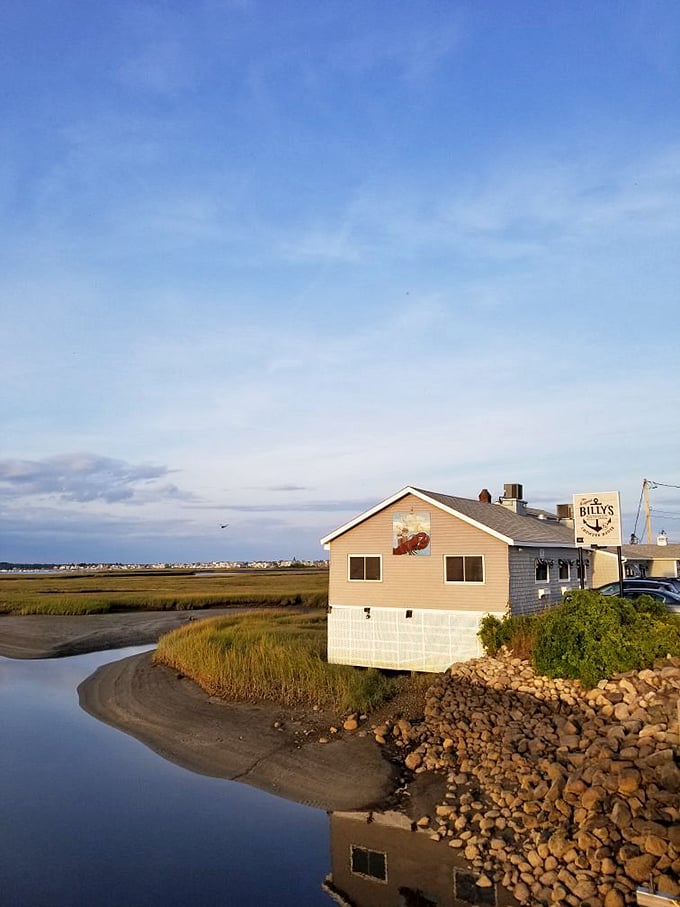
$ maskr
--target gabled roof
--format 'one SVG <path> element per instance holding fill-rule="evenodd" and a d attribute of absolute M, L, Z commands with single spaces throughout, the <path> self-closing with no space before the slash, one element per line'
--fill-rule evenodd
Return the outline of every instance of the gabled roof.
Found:
<path fill-rule="evenodd" d="M 676 543 L 669 543 L 665 545 L 647 544 L 626 545 L 622 546 L 622 553 L 628 560 L 657 560 L 661 559 L 680 560 L 680 544 Z"/>
<path fill-rule="evenodd" d="M 408 486 L 353 519 L 320 540 L 325 545 L 366 520 L 410 494 L 503 541 L 508 545 L 534 547 L 545 545 L 556 545 L 575 549 L 574 530 L 554 519 L 542 519 L 532 515 L 520 515 L 501 505 L 448 495 Z"/>

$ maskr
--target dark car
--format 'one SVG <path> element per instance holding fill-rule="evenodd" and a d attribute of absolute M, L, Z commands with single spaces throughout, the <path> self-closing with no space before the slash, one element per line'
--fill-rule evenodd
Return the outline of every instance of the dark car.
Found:
<path fill-rule="evenodd" d="M 670 586 L 673 591 L 677 594 L 680 594 L 680 578 L 674 577 L 657 577 L 652 576 L 639 579 L 643 582 L 661 583 L 665 586 Z"/>
<path fill-rule="evenodd" d="M 680 596 L 668 590 L 637 588 L 633 590 L 624 588 L 624 598 L 634 600 L 644 596 L 648 596 L 656 601 L 663 602 L 669 612 L 680 614 Z"/>
<path fill-rule="evenodd" d="M 680 614 L 680 595 L 667 588 L 656 588 L 635 583 L 624 582 L 624 590 L 623 597 L 628 600 L 635 600 L 646 595 L 656 601 L 664 603 L 668 611 L 675 614 Z M 589 590 L 606 596 L 619 596 L 619 583 L 617 582 Z M 575 589 L 565 593 L 563 601 L 567 602 L 571 600 Z"/>
<path fill-rule="evenodd" d="M 662 591 L 666 590 L 677 595 L 680 594 L 680 590 L 676 587 L 674 578 L 634 578 L 624 578 L 624 591 L 628 589 L 632 590 L 639 589 L 657 589 Z M 591 590 L 604 595 L 618 595 L 620 591 L 620 585 L 618 581 L 614 581 Z"/>

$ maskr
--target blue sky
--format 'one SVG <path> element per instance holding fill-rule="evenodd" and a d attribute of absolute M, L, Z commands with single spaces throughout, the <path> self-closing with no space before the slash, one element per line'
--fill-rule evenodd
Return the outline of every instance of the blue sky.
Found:
<path fill-rule="evenodd" d="M 628 533 L 632 532 L 643 478 L 680 486 L 678 324 L 680 257 L 680 7 L 675 0 L 613 3 L 300 0 L 115 1 L 6 0 L 1 20 L 0 195 L 0 376 L 0 560 L 131 561 L 321 557 L 319 538 L 407 484 L 474 498 L 484 486 L 497 496 L 506 482 L 521 482 L 530 504 L 552 508 L 578 492 L 620 489 Z M 652 490 L 653 529 L 680 539 L 680 489 L 661 487 Z"/>

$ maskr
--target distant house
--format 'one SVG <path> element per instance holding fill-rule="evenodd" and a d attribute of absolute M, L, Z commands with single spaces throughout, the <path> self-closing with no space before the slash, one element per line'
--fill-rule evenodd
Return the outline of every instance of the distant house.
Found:
<path fill-rule="evenodd" d="M 624 562 L 624 573 L 626 577 L 680 577 L 680 544 L 669 542 L 665 533 L 659 533 L 656 544 L 623 545 L 621 551 Z M 592 580 L 595 587 L 618 580 L 618 562 L 615 551 L 611 549 L 599 549 L 593 552 L 594 559 Z"/>
<path fill-rule="evenodd" d="M 331 663 L 437 672 L 453 663 L 482 654 L 477 632 L 485 614 L 533 613 L 579 585 L 578 560 L 571 521 L 526 506 L 521 485 L 506 485 L 504 496 L 495 503 L 486 489 L 474 500 L 407 486 L 320 540 L 330 552 L 329 577 L 328 655 Z"/>

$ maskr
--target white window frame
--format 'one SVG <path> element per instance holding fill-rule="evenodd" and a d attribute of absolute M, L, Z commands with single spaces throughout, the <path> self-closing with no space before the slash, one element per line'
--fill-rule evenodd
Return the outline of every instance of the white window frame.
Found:
<path fill-rule="evenodd" d="M 486 584 L 486 573 L 485 556 L 481 554 L 474 554 L 469 553 L 465 554 L 445 554 L 443 557 L 443 572 L 445 585 L 466 586 L 480 587 Z M 468 558 L 480 558 L 482 567 L 482 578 L 481 582 L 468 580 L 464 579 L 460 581 L 447 579 L 447 560 L 450 558 L 463 558 L 463 573 L 465 576 L 465 560 Z"/>
<path fill-rule="evenodd" d="M 544 584 L 550 582 L 550 564 L 546 559 L 541 562 L 535 562 L 534 566 L 535 584 Z M 539 567 L 545 567 L 546 573 L 546 577 L 542 579 L 538 577 L 538 571 Z"/>
<path fill-rule="evenodd" d="M 560 559 L 558 562 L 558 582 L 571 582 L 571 565 L 568 560 Z M 564 568 L 566 568 L 566 576 L 562 576 L 561 573 Z"/>
<path fill-rule="evenodd" d="M 383 563 L 381 554 L 361 554 L 353 553 L 347 555 L 347 578 L 349 582 L 369 583 L 382 582 L 383 580 Z M 379 561 L 379 565 L 380 575 L 378 579 L 365 579 L 366 567 L 365 562 L 367 558 L 377 558 Z M 351 558 L 362 558 L 364 561 L 364 578 L 360 579 L 355 579 L 351 577 Z"/>

